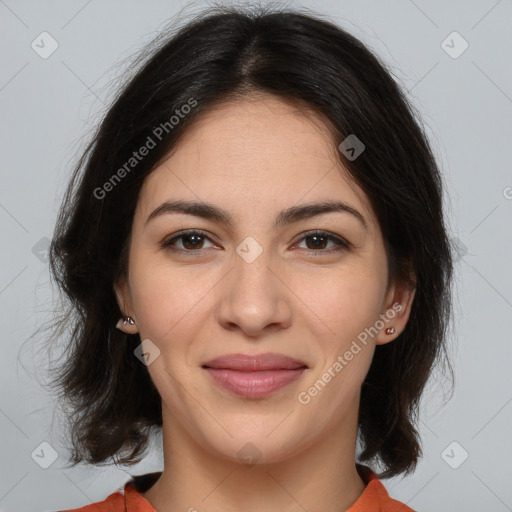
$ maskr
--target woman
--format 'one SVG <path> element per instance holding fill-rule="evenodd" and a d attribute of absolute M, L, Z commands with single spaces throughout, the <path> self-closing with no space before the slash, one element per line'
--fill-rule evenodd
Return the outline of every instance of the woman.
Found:
<path fill-rule="evenodd" d="M 70 309 L 61 322 L 72 329 L 68 357 L 55 382 L 68 406 L 73 462 L 134 464 L 143 457 L 153 430 L 163 429 L 164 471 L 136 476 L 103 501 L 74 510 L 89 511 L 263 510 L 410 511 L 410 507 L 390 497 L 380 479 L 412 472 L 422 452 L 415 424 L 419 399 L 434 365 L 446 354 L 445 337 L 450 314 L 451 254 L 443 215 L 441 177 L 425 135 L 406 98 L 379 60 L 359 40 L 327 21 L 299 12 L 218 8 L 197 18 L 158 45 L 116 98 L 76 168 L 58 218 L 50 253 L 52 274 L 69 299 Z"/>

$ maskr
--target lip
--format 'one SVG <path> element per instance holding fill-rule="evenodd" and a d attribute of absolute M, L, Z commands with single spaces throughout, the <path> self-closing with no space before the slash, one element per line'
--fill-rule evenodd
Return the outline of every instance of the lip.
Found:
<path fill-rule="evenodd" d="M 298 379 L 308 367 L 304 362 L 277 353 L 256 354 L 258 355 L 240 354 L 232 354 L 219 357 L 206 362 L 202 366 L 210 375 L 216 384 L 240 397 L 255 399 L 265 397 L 273 393 Z"/>
<path fill-rule="evenodd" d="M 207 367 L 215 369 L 225 369 L 243 371 L 247 372 L 252 371 L 281 370 L 292 370 L 307 366 L 304 362 L 278 353 L 265 353 L 261 354 L 230 354 L 218 357 L 203 363 L 203 367 Z"/>

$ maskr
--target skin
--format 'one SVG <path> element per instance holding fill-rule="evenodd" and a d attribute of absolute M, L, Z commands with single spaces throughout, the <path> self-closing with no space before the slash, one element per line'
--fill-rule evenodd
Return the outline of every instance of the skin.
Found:
<path fill-rule="evenodd" d="M 161 352 L 147 368 L 162 398 L 164 469 L 161 477 L 143 496 L 160 512 L 195 509 L 210 512 L 243 511 L 338 511 L 347 510 L 362 494 L 366 485 L 354 468 L 360 388 L 368 371 L 376 345 L 392 342 L 405 328 L 415 291 L 399 283 L 387 282 L 387 260 L 381 232 L 367 196 L 348 175 L 336 157 L 337 145 L 320 118 L 270 95 L 259 94 L 215 107 L 189 129 L 176 150 L 147 177 L 142 187 L 132 226 L 128 278 L 113 286 L 122 312 L 134 318 L 135 324 L 120 327 L 127 333 L 139 332 L 142 340 L 149 339 Z M 242 399 L 217 386 L 201 365 L 211 358 L 232 353 L 254 354 L 274 351 L 304 361 L 309 367 L 298 380 L 261 400 Z M 402 308 L 337 375 L 307 404 L 298 403 L 298 394 L 309 389 L 365 329 L 373 325 L 398 302 Z M 230 211 L 234 224 L 229 228 L 215 221 L 178 213 L 162 215 L 145 224 L 150 213 L 166 200 L 206 201 Z M 273 229 L 274 219 L 281 210 L 298 204 L 340 199 L 363 214 L 368 230 L 355 216 L 342 212 L 326 213 Z M 176 240 L 176 252 L 158 245 L 182 229 L 203 230 L 208 238 Z M 253 237 L 264 251 L 250 264 L 235 251 L 246 237 Z M 315 228 L 345 239 L 352 245 L 347 249 L 321 238 L 316 257 L 314 241 L 304 235 Z M 262 457 L 250 467 L 236 454 L 250 441 Z M 397 332 L 389 336 L 384 330 L 393 325 Z"/>

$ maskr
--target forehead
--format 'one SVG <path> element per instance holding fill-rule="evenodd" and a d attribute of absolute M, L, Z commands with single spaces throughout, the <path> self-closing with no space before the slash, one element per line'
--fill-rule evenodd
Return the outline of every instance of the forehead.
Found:
<path fill-rule="evenodd" d="M 163 201 L 180 199 L 201 200 L 221 205 L 233 211 L 234 217 L 245 212 L 269 212 L 303 202 L 321 201 L 340 199 L 356 207 L 371 221 L 373 213 L 366 195 L 347 173 L 337 154 L 337 144 L 327 126 L 318 115 L 299 106 L 270 95 L 261 94 L 216 105 L 195 121 L 169 154 L 144 181 L 140 196 L 140 211 L 145 216 Z"/>
<path fill-rule="evenodd" d="M 185 134 L 176 150 L 182 154 L 173 160 L 178 162 L 180 156 L 190 159 L 192 152 L 207 158 L 216 160 L 220 166 L 233 168 L 238 160 L 243 161 L 248 171 L 261 169 L 261 165 L 267 163 L 269 167 L 277 160 L 280 164 L 287 160 L 295 166 L 299 160 L 306 164 L 311 161 L 325 160 L 325 165 L 336 163 L 334 142 L 324 122 L 309 109 L 271 95 L 261 93 L 227 102 L 217 104 L 198 117 Z M 250 166 L 248 160 L 252 160 L 255 164 Z"/>

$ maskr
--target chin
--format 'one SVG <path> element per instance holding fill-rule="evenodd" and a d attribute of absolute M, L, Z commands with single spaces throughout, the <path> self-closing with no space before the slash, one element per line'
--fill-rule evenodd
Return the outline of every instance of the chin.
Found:
<path fill-rule="evenodd" d="M 256 464 L 273 464 L 285 461 L 302 451 L 306 447 L 307 441 L 303 436 L 293 436 L 288 429 L 280 427 L 280 431 L 275 429 L 277 422 L 262 431 L 254 432 L 254 426 L 245 428 L 240 424 L 236 427 L 232 425 L 226 425 L 226 429 L 233 434 L 233 438 L 227 434 L 212 439 L 207 435 L 205 440 L 208 445 L 207 449 L 223 459 L 251 467 Z"/>

